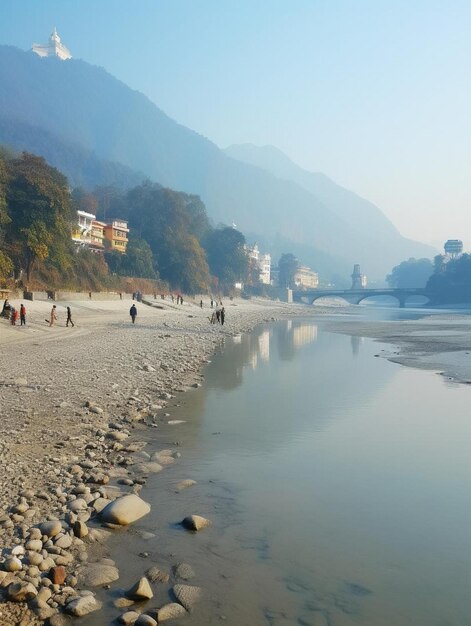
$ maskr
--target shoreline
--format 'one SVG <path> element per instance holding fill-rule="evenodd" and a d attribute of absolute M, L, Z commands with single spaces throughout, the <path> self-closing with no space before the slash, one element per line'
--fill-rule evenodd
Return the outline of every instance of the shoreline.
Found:
<path fill-rule="evenodd" d="M 325 326 L 328 331 L 371 338 L 381 343 L 391 345 L 390 349 L 381 348 L 377 356 L 403 366 L 435 371 L 449 381 L 458 384 L 471 384 L 471 316 L 455 311 L 440 312 L 431 314 L 424 310 L 424 316 L 414 320 L 359 320 L 338 322 L 334 320 L 326 321 Z"/>
<path fill-rule="evenodd" d="M 112 531 L 102 529 L 98 515 L 101 506 L 126 493 L 139 494 L 151 474 L 178 460 L 177 451 L 157 451 L 152 458 L 143 450 L 150 436 L 142 437 L 147 429 L 158 428 L 167 403 L 180 394 L 202 385 L 202 368 L 226 337 L 252 330 L 257 324 L 283 317 L 322 315 L 329 309 L 319 307 L 313 313 L 303 306 L 259 300 L 237 301 L 226 304 L 226 327 L 211 326 L 207 318 L 209 311 L 189 302 L 179 307 L 167 304 L 164 309 L 138 305 L 139 313 L 136 327 L 127 320 L 129 302 L 72 302 L 76 327 L 64 328 L 62 306 L 58 306 L 60 327 L 48 328 L 44 316 L 51 308 L 51 302 L 28 303 L 27 328 L 9 327 L 6 321 L 0 327 L 0 346 L 5 355 L 14 344 L 17 349 L 0 376 L 0 398 L 4 418 L 1 428 L 0 456 L 4 470 L 0 483 L 0 547 L 2 551 L 0 580 L 0 626 L 18 624 L 26 618 L 32 626 L 46 622 L 55 626 L 72 622 L 63 620 L 62 609 L 76 604 L 98 610 L 101 604 L 92 593 L 120 577 L 113 561 L 107 558 L 106 540 Z M 61 528 L 56 536 L 41 535 L 36 527 L 49 520 L 61 520 Z M 63 580 L 54 577 L 58 567 L 65 567 Z M 34 613 L 20 601 L 24 595 Z M 96 571 L 109 573 L 97 578 Z"/>

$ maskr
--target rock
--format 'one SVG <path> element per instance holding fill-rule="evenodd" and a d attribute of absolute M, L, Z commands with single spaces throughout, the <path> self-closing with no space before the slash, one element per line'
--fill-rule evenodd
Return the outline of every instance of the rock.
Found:
<path fill-rule="evenodd" d="M 27 551 L 39 552 L 43 549 L 43 545 L 42 541 L 38 539 L 33 539 L 35 540 L 29 540 L 26 544 L 25 546 Z"/>
<path fill-rule="evenodd" d="M 142 600 L 147 600 L 153 598 L 153 593 L 148 580 L 146 577 L 143 577 L 138 581 L 127 591 L 126 596 L 131 599 L 139 601 Z"/>
<path fill-rule="evenodd" d="M 65 581 L 66 575 L 66 571 L 64 566 L 59 565 L 52 568 L 49 572 L 49 577 L 53 584 L 63 585 Z"/>
<path fill-rule="evenodd" d="M 99 562 L 90 564 L 81 568 L 78 574 L 78 580 L 80 585 L 84 587 L 96 587 L 106 585 L 119 579 L 119 570 L 113 565 Z"/>
<path fill-rule="evenodd" d="M 123 525 L 128 525 L 140 519 L 149 513 L 151 509 L 150 505 L 135 494 L 130 494 L 118 498 L 105 507 L 100 514 L 103 521 L 114 524 Z"/>
<path fill-rule="evenodd" d="M 156 582 L 161 583 L 167 583 L 169 580 L 169 575 L 156 567 L 150 567 L 146 572 L 147 577 L 152 583 Z"/>
<path fill-rule="evenodd" d="M 11 552 L 12 556 L 21 556 L 25 554 L 25 549 L 22 545 L 18 545 L 14 547 Z"/>
<path fill-rule="evenodd" d="M 67 604 L 65 609 L 67 613 L 79 617 L 81 617 L 90 613 L 101 609 L 102 603 L 97 600 L 93 595 L 87 595 L 74 599 Z"/>
<path fill-rule="evenodd" d="M 62 526 L 60 521 L 56 520 L 46 521 L 39 525 L 39 529 L 42 535 L 46 535 L 48 537 L 53 537 L 62 532 Z"/>
<path fill-rule="evenodd" d="M 69 548 L 72 544 L 72 538 L 68 535 L 63 535 L 56 539 L 55 542 L 55 546 L 59 547 L 60 548 L 65 549 Z"/>
<path fill-rule="evenodd" d="M 80 539 L 88 535 L 88 528 L 86 524 L 84 522 L 80 521 L 76 521 L 73 526 L 73 530 L 75 537 L 80 538 Z"/>
<path fill-rule="evenodd" d="M 99 497 L 93 503 L 93 507 L 97 513 L 101 513 L 102 510 L 112 502 L 113 501 L 107 498 Z"/>
<path fill-rule="evenodd" d="M 69 503 L 68 507 L 70 511 L 75 512 L 75 513 L 87 510 L 88 506 L 86 501 L 85 500 L 81 498 L 77 498 Z"/>
<path fill-rule="evenodd" d="M 177 603 L 169 603 L 160 608 L 157 613 L 157 617 L 158 623 L 168 620 L 177 618 L 182 617 L 186 615 L 186 610 L 181 604 Z"/>
<path fill-rule="evenodd" d="M 16 602 L 25 602 L 32 599 L 36 597 L 37 591 L 35 587 L 30 583 L 26 582 L 18 582 L 10 584 L 7 590 L 9 600 Z"/>
<path fill-rule="evenodd" d="M 134 625 L 137 619 L 139 618 L 140 614 L 134 611 L 126 611 L 128 612 L 122 614 L 118 619 L 118 622 L 125 625 L 126 626 L 130 626 Z"/>
<path fill-rule="evenodd" d="M 116 599 L 113 603 L 116 608 L 126 608 L 131 606 L 136 602 L 125 597 L 121 597 Z"/>
<path fill-rule="evenodd" d="M 176 491 L 178 492 L 197 484 L 195 480 L 189 479 L 186 479 L 179 481 L 176 486 Z"/>
<path fill-rule="evenodd" d="M 10 557 L 12 558 L 7 558 L 5 562 L 4 563 L 4 568 L 6 572 L 13 572 L 20 571 L 22 568 L 22 562 L 16 557 Z"/>
<path fill-rule="evenodd" d="M 178 563 L 173 569 L 175 577 L 185 580 L 189 580 L 195 576 L 195 573 L 193 569 L 189 564 L 185 563 Z"/>
<path fill-rule="evenodd" d="M 211 521 L 201 516 L 197 515 L 192 515 L 187 517 L 181 522 L 184 527 L 189 530 L 198 531 L 204 528 L 208 527 L 212 525 Z"/>
<path fill-rule="evenodd" d="M 157 621 L 150 616 L 146 614 L 141 614 L 135 623 L 135 626 L 157 626 Z"/>
<path fill-rule="evenodd" d="M 180 584 L 176 584 L 172 590 L 176 598 L 189 613 L 195 604 L 200 598 L 203 590 L 199 587 Z"/>
<path fill-rule="evenodd" d="M 67 626 L 71 625 L 69 620 L 65 615 L 61 614 L 57 614 L 51 617 L 50 617 L 48 622 L 48 626 Z"/>
<path fill-rule="evenodd" d="M 137 465 L 133 468 L 137 473 L 145 474 L 158 473 L 163 470 L 163 466 L 156 462 L 149 462 L 145 463 L 141 463 Z"/>

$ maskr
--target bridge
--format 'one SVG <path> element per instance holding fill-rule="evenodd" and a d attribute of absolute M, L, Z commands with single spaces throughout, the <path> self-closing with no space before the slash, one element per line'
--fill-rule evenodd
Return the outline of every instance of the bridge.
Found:
<path fill-rule="evenodd" d="M 344 290 L 326 289 L 294 290 L 292 293 L 293 301 L 312 304 L 317 300 L 321 298 L 341 298 L 352 304 L 359 304 L 364 300 L 371 297 L 384 296 L 391 296 L 397 299 L 401 308 L 405 307 L 406 301 L 412 296 L 424 296 L 428 300 L 427 305 L 431 300 L 433 295 L 424 288 L 411 288 L 373 289 L 364 288 L 360 289 L 348 289 Z"/>

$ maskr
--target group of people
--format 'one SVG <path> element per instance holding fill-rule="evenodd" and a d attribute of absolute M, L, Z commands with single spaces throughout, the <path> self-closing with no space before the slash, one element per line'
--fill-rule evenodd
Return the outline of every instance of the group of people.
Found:
<path fill-rule="evenodd" d="M 49 324 L 49 327 L 52 327 L 57 320 L 57 308 L 54 304 L 51 310 L 49 319 L 44 320 Z M 69 327 L 69 323 L 73 328 L 75 325 L 72 319 L 72 315 L 70 306 L 66 306 L 66 327 Z"/>
<path fill-rule="evenodd" d="M 218 324 L 224 325 L 225 321 L 225 310 L 224 306 L 216 305 L 215 309 L 212 313 L 210 318 L 210 323 L 213 324 L 219 323 Z"/>
<path fill-rule="evenodd" d="M 22 303 L 19 310 L 17 309 L 8 302 L 8 299 L 5 299 L 2 309 L 1 316 L 9 320 L 12 325 L 16 325 L 19 319 L 21 326 L 26 325 L 26 307 Z"/>
<path fill-rule="evenodd" d="M 0 316 L 9 320 L 12 325 L 17 325 L 19 319 L 21 327 L 26 325 L 26 316 L 27 312 L 24 303 L 21 304 L 19 310 L 9 303 L 7 298 L 5 299 Z M 53 305 L 49 318 L 45 320 L 51 328 L 57 320 L 57 309 L 56 305 Z M 70 306 L 66 306 L 66 326 L 74 327 L 74 323 L 72 319 L 72 315 Z"/>

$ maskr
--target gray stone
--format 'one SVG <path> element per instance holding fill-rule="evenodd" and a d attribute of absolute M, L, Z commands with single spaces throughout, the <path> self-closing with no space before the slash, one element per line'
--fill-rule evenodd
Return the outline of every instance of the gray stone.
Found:
<path fill-rule="evenodd" d="M 60 521 L 56 520 L 51 520 L 53 521 L 48 521 L 44 522 L 39 525 L 39 529 L 42 535 L 46 535 L 48 537 L 53 537 L 62 532 L 62 526 Z"/>
<path fill-rule="evenodd" d="M 180 563 L 173 567 L 174 577 L 185 580 L 189 580 L 195 576 L 195 573 L 193 569 L 189 564 L 185 563 Z"/>
<path fill-rule="evenodd" d="M 149 513 L 151 508 L 150 505 L 135 494 L 130 494 L 118 498 L 112 502 L 101 511 L 101 517 L 103 521 L 114 524 L 123 525 L 128 525 L 140 519 Z"/>
<path fill-rule="evenodd" d="M 37 596 L 37 590 L 31 583 L 27 582 L 18 582 L 10 584 L 7 590 L 9 600 L 16 602 L 25 602 Z"/>
<path fill-rule="evenodd" d="M 200 598 L 203 590 L 199 587 L 180 584 L 176 584 L 172 590 L 176 598 L 189 613 L 195 604 Z"/>
<path fill-rule="evenodd" d="M 119 571 L 114 565 L 106 564 L 98 562 L 99 563 L 94 563 L 81 567 L 78 574 L 78 581 L 81 586 L 86 587 L 96 587 L 106 585 L 119 579 Z"/>
<path fill-rule="evenodd" d="M 101 609 L 102 603 L 96 599 L 93 595 L 87 595 L 76 598 L 69 602 L 66 606 L 66 612 L 77 617 L 81 617 L 90 613 Z"/>
<path fill-rule="evenodd" d="M 118 622 L 125 625 L 126 626 L 130 626 L 134 625 L 137 619 L 139 618 L 140 614 L 134 611 L 128 611 L 124 613 L 118 618 Z"/>
<path fill-rule="evenodd" d="M 180 481 L 176 484 L 176 491 L 179 492 L 189 487 L 193 486 L 197 484 L 195 480 L 189 479 L 185 479 Z"/>
<path fill-rule="evenodd" d="M 138 619 L 135 623 L 135 626 L 157 626 L 157 621 L 150 616 L 146 614 L 141 614 Z"/>
<path fill-rule="evenodd" d="M 187 612 L 181 604 L 177 603 L 169 603 L 160 608 L 157 613 L 157 617 L 158 623 L 160 623 L 167 620 L 174 619 L 185 616 Z"/>
<path fill-rule="evenodd" d="M 146 571 L 146 575 L 149 580 L 153 583 L 157 582 L 160 583 L 167 583 L 169 580 L 169 575 L 165 572 L 154 566 L 150 568 Z"/>

